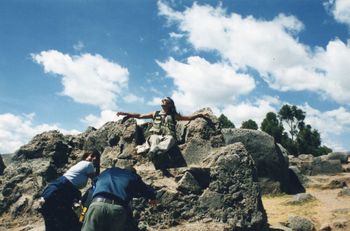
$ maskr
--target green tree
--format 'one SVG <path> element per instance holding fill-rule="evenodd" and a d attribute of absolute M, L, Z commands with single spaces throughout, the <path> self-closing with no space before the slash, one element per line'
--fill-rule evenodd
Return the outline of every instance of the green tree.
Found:
<path fill-rule="evenodd" d="M 302 154 L 303 153 L 316 155 L 317 154 L 321 144 L 321 140 L 319 132 L 315 129 L 312 129 L 311 125 L 307 124 L 309 125 L 304 126 L 300 126 L 300 128 L 299 132 L 297 136 L 296 142 L 298 146 L 298 154 Z"/>
<path fill-rule="evenodd" d="M 283 105 L 278 114 L 281 121 L 281 122 L 285 122 L 289 127 L 289 132 L 291 136 L 292 141 L 294 141 L 299 131 L 299 129 L 300 125 L 304 126 L 303 125 L 305 117 L 305 112 L 295 106 L 296 105 L 291 106 L 287 104 Z"/>
<path fill-rule="evenodd" d="M 284 132 L 282 136 L 282 138 L 281 143 L 283 147 L 287 149 L 289 153 L 295 156 L 298 156 L 298 147 L 296 143 L 297 142 L 295 142 L 289 137 L 287 132 Z"/>
<path fill-rule="evenodd" d="M 334 151 L 330 148 L 324 145 L 320 147 L 319 147 L 316 154 L 317 156 L 326 155 L 329 153 L 333 152 Z"/>
<path fill-rule="evenodd" d="M 234 122 L 233 124 L 224 114 L 221 114 L 218 119 L 219 121 L 219 126 L 222 128 L 235 128 Z"/>
<path fill-rule="evenodd" d="M 260 129 L 265 132 L 274 137 L 274 138 L 277 143 L 281 143 L 282 141 L 282 136 L 284 128 L 278 119 L 277 115 L 275 113 L 271 112 L 269 112 L 268 114 L 267 112 L 265 119 L 262 121 Z"/>
<path fill-rule="evenodd" d="M 257 123 L 253 120 L 249 119 L 249 120 L 242 122 L 241 128 L 245 129 L 249 129 L 256 130 L 258 129 L 258 127 Z"/>

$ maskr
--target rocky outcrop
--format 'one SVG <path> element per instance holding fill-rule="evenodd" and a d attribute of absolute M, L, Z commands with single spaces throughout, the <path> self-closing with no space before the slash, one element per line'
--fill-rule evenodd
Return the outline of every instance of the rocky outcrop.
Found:
<path fill-rule="evenodd" d="M 339 161 L 343 164 L 347 164 L 348 163 L 348 159 L 349 157 L 348 153 L 344 152 L 333 152 L 328 154 L 327 153 L 326 158 L 329 160 L 341 160 Z"/>
<path fill-rule="evenodd" d="M 325 156 L 315 157 L 310 154 L 309 155 L 303 154 L 302 154 L 297 157 L 291 156 L 289 156 L 289 161 L 291 166 L 295 166 L 299 169 L 302 174 L 307 175 L 329 174 L 335 174 L 340 173 L 343 171 L 342 167 L 341 162 L 339 159 L 328 159 L 328 156 Z"/>
<path fill-rule="evenodd" d="M 196 164 L 200 163 L 204 159 L 211 153 L 214 148 L 225 146 L 224 138 L 219 127 L 218 119 L 212 115 L 211 109 L 204 109 L 199 112 L 205 112 L 212 116 L 208 119 L 200 118 L 195 120 L 191 122 L 178 122 L 178 138 L 182 144 L 179 145 L 182 154 L 185 160 L 187 165 Z"/>
<path fill-rule="evenodd" d="M 171 188 L 168 186 L 163 185 L 159 192 L 159 205 L 154 208 L 148 208 L 145 206 L 140 206 L 140 203 L 134 204 L 136 217 L 140 217 L 140 224 L 156 224 L 154 228 L 158 229 L 171 227 L 186 220 L 191 222 L 198 221 L 218 221 L 226 224 L 230 228 L 227 230 L 265 230 L 267 223 L 267 219 L 265 211 L 262 204 L 254 161 L 240 142 L 217 149 L 202 162 L 201 166 L 184 168 L 171 173 L 174 178 L 166 178 L 168 182 L 172 179 L 175 181 L 175 187 Z M 156 223 L 161 219 L 162 223 Z"/>
<path fill-rule="evenodd" d="M 275 144 L 273 138 L 261 132 L 248 130 L 235 129 L 222 132 L 219 128 L 216 117 L 211 115 L 211 120 L 200 118 L 190 122 L 179 122 L 177 126 L 179 145 L 164 156 L 163 162 L 167 172 L 156 170 L 145 155 L 135 154 L 135 146 L 144 142 L 143 132 L 145 128 L 138 126 L 133 118 L 125 121 L 109 122 L 98 129 L 90 127 L 84 132 L 76 136 L 64 135 L 57 131 L 45 132 L 36 136 L 27 144 L 21 147 L 15 154 L 12 161 L 0 177 L 0 213 L 8 213 L 14 217 L 35 215 L 36 200 L 47 183 L 64 173 L 67 169 L 78 161 L 86 149 L 98 149 L 101 153 L 101 169 L 114 165 L 121 166 L 134 165 L 144 179 L 158 190 L 159 205 L 155 207 L 149 207 L 141 198 L 133 201 L 134 217 L 139 220 L 139 227 L 151 227 L 155 229 L 175 226 L 184 221 L 211 221 L 220 222 L 232 230 L 262 230 L 266 227 L 267 219 L 261 200 L 261 194 L 260 184 L 265 187 L 265 192 L 284 191 L 290 183 L 286 155 L 282 148 Z M 268 189 L 271 184 L 272 188 Z"/>
<path fill-rule="evenodd" d="M 231 144 L 237 142 L 242 142 L 254 160 L 257 168 L 257 172 L 262 189 L 264 193 L 277 193 L 281 192 L 294 193 L 303 192 L 303 188 L 300 183 L 297 177 L 294 177 L 293 173 L 288 168 L 289 165 L 288 160 L 288 152 L 280 145 L 275 143 L 274 138 L 266 133 L 260 131 L 247 129 L 223 129 L 222 131 L 224 138 L 226 144 Z M 301 191 L 295 191 L 294 188 L 300 188 Z"/>

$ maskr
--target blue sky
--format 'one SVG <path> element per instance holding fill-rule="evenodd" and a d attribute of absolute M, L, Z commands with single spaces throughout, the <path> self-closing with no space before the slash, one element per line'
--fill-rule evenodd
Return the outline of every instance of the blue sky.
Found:
<path fill-rule="evenodd" d="M 102 0 L 61 0 L 57 1 L 39 0 L 2 0 L 0 7 L 0 153 L 11 153 L 27 142 L 36 134 L 47 130 L 58 129 L 65 134 L 76 134 L 83 131 L 89 126 L 101 127 L 105 122 L 118 119 L 115 115 L 116 111 L 149 112 L 158 109 L 161 97 L 172 96 L 179 111 L 184 114 L 190 114 L 204 107 L 211 107 L 216 115 L 226 114 L 238 128 L 243 120 L 254 119 L 259 125 L 268 111 L 277 112 L 284 103 L 293 104 L 306 111 L 306 121 L 321 132 L 322 143 L 336 150 L 350 150 L 348 139 L 350 132 L 350 54 L 350 0 L 251 0 L 200 1 Z"/>

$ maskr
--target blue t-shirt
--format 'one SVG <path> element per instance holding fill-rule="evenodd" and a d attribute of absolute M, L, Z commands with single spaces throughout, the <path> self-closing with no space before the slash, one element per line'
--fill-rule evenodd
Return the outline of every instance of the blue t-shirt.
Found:
<path fill-rule="evenodd" d="M 100 195 L 109 195 L 123 201 L 126 206 L 132 198 L 139 197 L 144 197 L 148 199 L 156 199 L 156 191 L 151 187 L 145 184 L 142 180 L 140 176 L 128 170 L 123 169 L 116 167 L 112 167 L 114 168 L 109 168 L 102 172 L 98 177 L 96 183 L 96 187 L 94 192 L 93 197 Z"/>

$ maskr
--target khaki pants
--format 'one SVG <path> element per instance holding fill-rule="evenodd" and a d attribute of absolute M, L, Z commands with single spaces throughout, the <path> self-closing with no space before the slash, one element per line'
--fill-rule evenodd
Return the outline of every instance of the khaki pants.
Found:
<path fill-rule="evenodd" d="M 137 153 L 142 153 L 147 152 L 147 151 L 156 153 L 157 152 L 164 153 L 166 152 L 177 143 L 174 137 L 169 135 L 164 135 L 166 136 L 160 135 L 151 135 L 146 141 L 145 143 L 136 147 L 137 151 Z"/>
<path fill-rule="evenodd" d="M 93 202 L 89 207 L 88 211 L 86 215 L 82 229 L 82 231 L 125 231 L 125 226 L 127 215 L 127 211 L 122 206 L 118 205 L 109 204 L 102 202 Z"/>

